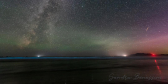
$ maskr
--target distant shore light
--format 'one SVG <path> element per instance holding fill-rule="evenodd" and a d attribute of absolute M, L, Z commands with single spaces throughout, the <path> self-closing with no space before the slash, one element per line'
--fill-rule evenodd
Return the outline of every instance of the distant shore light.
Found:
<path fill-rule="evenodd" d="M 122 56 L 127 57 L 127 55 L 125 54 Z"/>
<path fill-rule="evenodd" d="M 157 55 L 153 53 L 151 55 L 154 57 Z"/>
<path fill-rule="evenodd" d="M 37 55 L 37 57 L 41 57 L 41 55 Z"/>

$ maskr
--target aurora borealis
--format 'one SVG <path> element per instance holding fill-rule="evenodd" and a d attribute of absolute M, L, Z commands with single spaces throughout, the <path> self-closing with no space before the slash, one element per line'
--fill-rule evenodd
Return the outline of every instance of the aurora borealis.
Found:
<path fill-rule="evenodd" d="M 149 53 L 164 54 L 168 54 L 168 0 L 1 0 L 0 3 L 0 55 L 21 56 L 33 55 L 58 56 L 110 56 L 117 55 L 140 53 Z"/>

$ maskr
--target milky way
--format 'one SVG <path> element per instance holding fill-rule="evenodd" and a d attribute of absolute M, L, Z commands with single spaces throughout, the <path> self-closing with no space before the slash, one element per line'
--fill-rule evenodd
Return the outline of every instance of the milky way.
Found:
<path fill-rule="evenodd" d="M 1 0 L 0 3 L 0 55 L 23 56 L 28 55 L 32 56 L 37 54 L 49 56 L 53 55 L 56 56 L 104 56 L 123 55 L 127 55 L 137 53 L 159 53 L 167 54 L 168 47 L 167 45 L 168 41 L 167 37 L 168 33 L 168 1 L 164 0 L 160 1 L 156 0 L 118 0 Z"/>
<path fill-rule="evenodd" d="M 59 18 L 59 14 L 61 10 L 61 6 L 62 6 L 60 2 L 61 1 L 51 0 L 43 0 L 45 1 L 41 1 L 39 5 L 37 7 L 36 5 L 37 9 L 38 10 L 33 10 L 35 11 L 31 17 L 30 16 L 30 20 L 28 24 L 27 25 L 28 34 L 26 34 L 24 35 L 22 41 L 23 39 L 23 44 L 27 46 L 32 43 L 48 43 L 49 41 L 49 39 L 48 39 L 51 34 L 52 36 L 52 30 L 55 26 Z"/>

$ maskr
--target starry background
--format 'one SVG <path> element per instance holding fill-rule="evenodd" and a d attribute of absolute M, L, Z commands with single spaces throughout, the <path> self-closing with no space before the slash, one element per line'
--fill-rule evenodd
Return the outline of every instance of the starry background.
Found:
<path fill-rule="evenodd" d="M 147 53 L 168 54 L 168 0 L 0 0 L 0 55 L 21 56 L 33 55 L 56 56 L 111 56 L 115 55 L 117 56 L 125 54 L 127 55 L 137 53 Z"/>

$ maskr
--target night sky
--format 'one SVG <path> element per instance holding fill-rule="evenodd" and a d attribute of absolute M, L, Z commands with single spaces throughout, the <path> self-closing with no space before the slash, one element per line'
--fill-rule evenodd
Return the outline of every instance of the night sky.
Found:
<path fill-rule="evenodd" d="M 45 56 L 114 56 L 127 55 L 137 53 L 145 53 L 168 54 L 168 0 L 0 0 L 0 55 L 2 56 L 6 55 L 13 56 L 34 56 L 38 55 Z"/>

